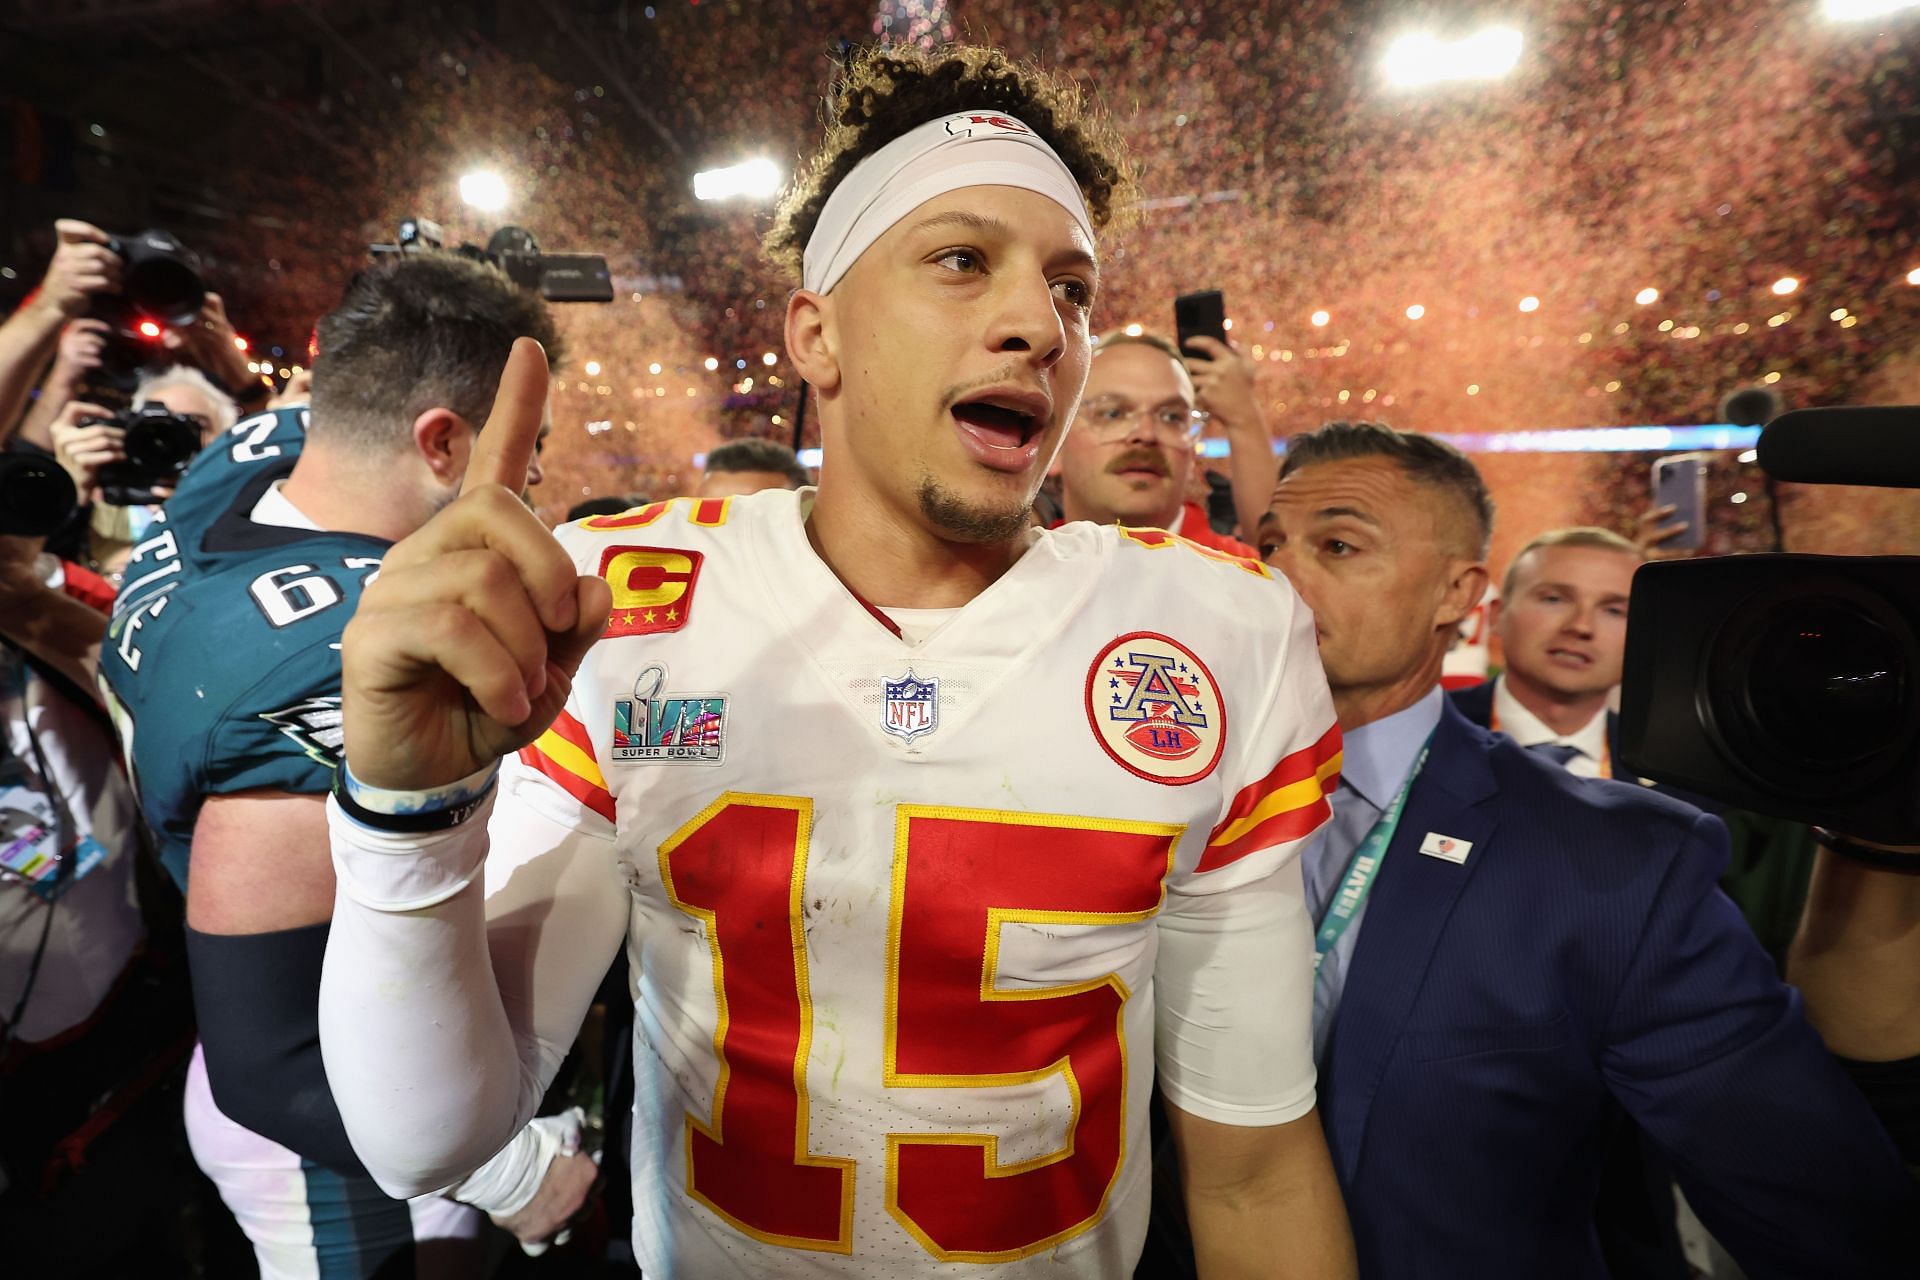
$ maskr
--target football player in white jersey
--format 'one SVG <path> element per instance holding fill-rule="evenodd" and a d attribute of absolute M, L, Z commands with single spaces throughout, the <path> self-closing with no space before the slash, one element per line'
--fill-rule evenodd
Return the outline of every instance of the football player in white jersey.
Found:
<path fill-rule="evenodd" d="M 834 97 L 826 147 L 784 205 L 769 246 L 802 274 L 787 314 L 787 351 L 817 395 L 826 455 L 818 488 L 654 505 L 547 533 L 500 483 L 524 460 L 547 388 L 537 345 L 515 351 L 459 501 L 390 553 L 344 641 L 346 763 L 330 807 L 339 892 L 323 986 L 322 1038 L 330 1079 L 357 1151 L 390 1192 L 431 1190 L 487 1157 L 531 1111 L 618 946 L 627 945 L 635 981 L 634 1247 L 648 1276 L 1125 1276 L 1140 1253 L 1150 1197 L 1148 1107 L 1156 1075 L 1180 1152 L 1202 1276 L 1352 1276 L 1352 1244 L 1315 1111 L 1309 1028 L 1314 951 L 1294 854 L 1326 817 L 1340 747 L 1308 612 L 1277 574 L 1156 531 L 1030 527 L 1028 508 L 1083 391 L 1099 272 L 1094 233 L 1130 195 L 1126 162 L 1072 90 L 989 49 L 892 49 L 856 55 Z"/>

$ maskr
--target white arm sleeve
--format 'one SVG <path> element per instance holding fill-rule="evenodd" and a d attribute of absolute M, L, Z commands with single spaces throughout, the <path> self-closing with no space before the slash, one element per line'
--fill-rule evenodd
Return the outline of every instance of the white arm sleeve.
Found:
<path fill-rule="evenodd" d="M 1224 893 L 1170 894 L 1158 922 L 1159 948 L 1155 965 L 1157 1062 L 1161 1092 L 1169 1103 L 1202 1119 L 1238 1126 L 1275 1126 L 1305 1115 L 1315 1104 L 1315 1067 L 1312 1056 L 1313 934 L 1298 864 L 1290 862 L 1265 878 Z"/>
<path fill-rule="evenodd" d="M 622 941 L 628 918 L 628 893 L 614 858 L 611 823 L 562 820 L 544 779 L 508 759 L 492 805 L 452 831 L 423 836 L 397 835 L 360 826 L 329 800 L 329 820 L 338 888 L 321 989 L 320 1030 L 329 1082 L 353 1146 L 379 1185 L 391 1195 L 408 1198 L 449 1186 L 501 1153 L 532 1116 Z"/>
<path fill-rule="evenodd" d="M 530 1203 L 539 1188 L 553 1159 L 564 1153 L 578 1152 L 584 1112 L 577 1106 L 557 1115 L 538 1117 L 525 1126 L 492 1159 L 442 1194 L 496 1217 L 509 1217 Z"/>

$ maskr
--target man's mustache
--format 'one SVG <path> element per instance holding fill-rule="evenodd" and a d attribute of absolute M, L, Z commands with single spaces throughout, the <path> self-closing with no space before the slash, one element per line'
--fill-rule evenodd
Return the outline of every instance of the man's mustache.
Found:
<path fill-rule="evenodd" d="M 1170 476 L 1171 468 L 1162 450 L 1136 445 L 1114 458 L 1105 469 L 1112 475 L 1129 470 L 1151 470 L 1162 476 Z"/>

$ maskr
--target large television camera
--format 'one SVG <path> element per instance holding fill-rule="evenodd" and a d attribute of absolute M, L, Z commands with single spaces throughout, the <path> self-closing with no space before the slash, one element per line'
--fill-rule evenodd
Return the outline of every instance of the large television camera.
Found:
<path fill-rule="evenodd" d="M 1636 572 L 1631 595 L 1620 720 L 1622 762 L 1632 773 L 1696 792 L 1740 808 L 1802 822 L 1882 844 L 1920 845 L 1920 558 L 1767 554 L 1649 563 Z M 1758 464 L 1776 481 L 1920 488 L 1920 407 L 1798 410 L 1768 424 L 1758 445 Z"/>
<path fill-rule="evenodd" d="M 613 300 L 611 273 L 605 258 L 596 254 L 543 254 L 533 234 L 511 224 L 495 231 L 484 248 L 470 244 L 458 245 L 451 252 L 496 266 L 521 287 L 539 292 L 547 301 L 608 303 Z M 402 220 L 394 243 L 368 246 L 374 258 L 413 252 L 447 251 L 442 226 L 428 219 L 415 217 Z"/>

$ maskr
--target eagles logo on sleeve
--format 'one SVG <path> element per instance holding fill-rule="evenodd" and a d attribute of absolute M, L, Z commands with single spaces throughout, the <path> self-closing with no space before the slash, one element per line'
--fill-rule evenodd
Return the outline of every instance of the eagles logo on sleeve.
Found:
<path fill-rule="evenodd" d="M 306 699 L 280 711 L 261 713 L 261 718 L 275 725 L 312 759 L 331 768 L 337 767 L 343 747 L 344 733 L 342 725 L 341 698 L 337 696 L 321 696 Z"/>

